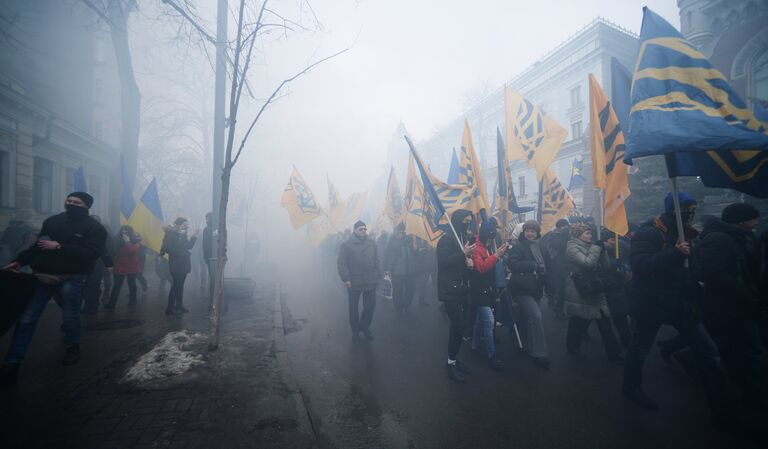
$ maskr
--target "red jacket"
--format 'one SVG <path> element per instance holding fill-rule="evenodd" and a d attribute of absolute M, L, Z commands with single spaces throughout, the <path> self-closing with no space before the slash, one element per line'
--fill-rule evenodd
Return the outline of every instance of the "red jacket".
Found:
<path fill-rule="evenodd" d="M 495 267 L 499 260 L 495 254 L 491 254 L 486 246 L 478 239 L 472 254 L 472 259 L 474 264 L 474 268 L 470 277 L 470 288 L 469 290 L 471 303 L 476 306 L 482 306 L 493 307 L 495 298 L 494 291 Z"/>
<path fill-rule="evenodd" d="M 482 274 L 486 273 L 494 268 L 498 261 L 498 259 L 495 254 L 491 254 L 482 241 L 477 237 L 475 249 L 473 249 L 472 258 L 474 265 L 474 270 Z"/>
<path fill-rule="evenodd" d="M 139 273 L 141 269 L 140 262 L 140 243 L 125 243 L 118 246 L 114 256 L 114 274 L 123 275 Z"/>

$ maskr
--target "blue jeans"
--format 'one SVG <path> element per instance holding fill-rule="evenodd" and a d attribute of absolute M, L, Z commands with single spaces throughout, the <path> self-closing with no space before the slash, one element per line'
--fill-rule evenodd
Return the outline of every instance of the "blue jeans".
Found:
<path fill-rule="evenodd" d="M 484 337 L 488 354 L 490 356 L 495 354 L 495 345 L 493 335 L 495 321 L 493 313 L 490 307 L 482 306 L 477 308 L 471 345 L 472 349 L 477 349 L 480 344 L 481 335 Z"/>
<path fill-rule="evenodd" d="M 53 285 L 46 285 L 38 283 L 32 300 L 20 317 L 15 327 L 13 337 L 3 363 L 8 364 L 17 364 L 22 362 L 32 338 L 37 324 L 49 300 L 55 296 L 57 304 L 61 307 L 63 318 L 62 330 L 64 334 L 64 343 L 68 346 L 80 345 L 80 310 L 82 291 L 87 279 L 86 275 L 76 275 L 59 284 Z"/>

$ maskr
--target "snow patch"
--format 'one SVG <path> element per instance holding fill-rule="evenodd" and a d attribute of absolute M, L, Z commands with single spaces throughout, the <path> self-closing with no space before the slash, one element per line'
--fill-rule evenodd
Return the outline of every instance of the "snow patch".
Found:
<path fill-rule="evenodd" d="M 204 364 L 202 356 L 191 348 L 206 338 L 202 333 L 192 333 L 184 330 L 169 333 L 150 351 L 140 357 L 132 367 L 128 370 L 121 382 L 131 382 L 142 383 L 183 374 L 194 366 Z"/>

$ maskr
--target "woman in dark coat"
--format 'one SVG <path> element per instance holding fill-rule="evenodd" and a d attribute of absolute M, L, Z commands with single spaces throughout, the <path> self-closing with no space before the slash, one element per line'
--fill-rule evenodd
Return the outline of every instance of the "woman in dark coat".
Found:
<path fill-rule="evenodd" d="M 540 225 L 535 221 L 531 220 L 524 222 L 522 231 L 519 236 L 519 243 L 512 247 L 508 253 L 507 264 L 511 274 L 509 286 L 509 292 L 519 307 L 522 327 L 521 338 L 524 350 L 533 358 L 536 364 L 544 368 L 548 367 L 551 363 L 548 357 L 548 351 L 543 327 L 542 314 L 539 302 L 542 296 L 547 274 L 547 269 L 551 264 L 548 252 L 540 244 Z"/>
<path fill-rule="evenodd" d="M 178 217 L 171 228 L 167 226 L 161 249 L 161 255 L 168 255 L 169 269 L 172 280 L 166 312 L 167 315 L 184 313 L 189 311 L 183 305 L 183 290 L 185 281 L 187 276 L 191 271 L 191 259 L 190 250 L 194 247 L 198 230 L 194 231 L 191 237 L 187 237 L 188 225 L 188 220 L 183 217 Z"/>

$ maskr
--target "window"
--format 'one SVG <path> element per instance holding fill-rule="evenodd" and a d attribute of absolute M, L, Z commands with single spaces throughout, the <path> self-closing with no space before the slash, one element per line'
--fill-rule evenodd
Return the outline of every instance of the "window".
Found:
<path fill-rule="evenodd" d="M 88 179 L 88 192 L 94 199 L 94 204 L 92 208 L 93 213 L 99 215 L 102 211 L 101 205 L 106 203 L 101 197 L 101 181 L 99 177 L 95 176 L 90 176 Z"/>
<path fill-rule="evenodd" d="M 75 169 L 71 168 L 66 168 L 65 173 L 65 195 L 75 191 L 74 184 Z"/>
<path fill-rule="evenodd" d="M 52 200 L 53 194 L 53 163 L 46 159 L 35 156 L 33 170 L 33 206 L 35 211 L 41 213 L 50 213 L 53 209 L 53 204 Z"/>
<path fill-rule="evenodd" d="M 571 124 L 571 140 L 575 140 L 579 139 L 583 137 L 582 130 L 582 122 L 580 121 L 576 121 Z"/>
<path fill-rule="evenodd" d="M 570 105 L 572 108 L 582 106 L 580 85 L 576 87 L 572 88 L 570 91 L 570 98 L 571 102 Z"/>
<path fill-rule="evenodd" d="M 11 155 L 9 151 L 6 151 L 5 147 L 0 146 L 0 207 L 9 207 L 13 205 L 12 200 L 13 196 L 11 191 L 13 187 L 11 172 Z"/>
<path fill-rule="evenodd" d="M 518 179 L 518 196 L 523 197 L 527 196 L 526 195 L 525 182 L 525 177 L 521 175 Z"/>

